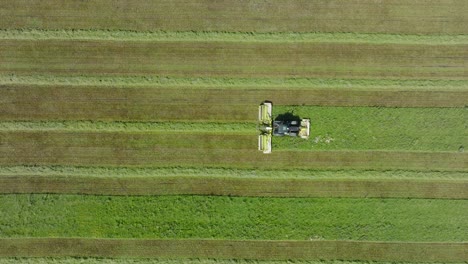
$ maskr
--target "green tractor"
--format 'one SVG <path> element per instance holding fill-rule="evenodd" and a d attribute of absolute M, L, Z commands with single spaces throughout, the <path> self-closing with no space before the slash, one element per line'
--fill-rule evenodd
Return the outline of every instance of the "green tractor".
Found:
<path fill-rule="evenodd" d="M 258 149 L 266 154 L 271 153 L 272 149 L 271 144 L 272 136 L 284 136 L 299 137 L 304 139 L 308 139 L 310 134 L 310 119 L 292 120 L 272 120 L 272 109 L 273 105 L 271 101 L 265 101 L 260 104 L 259 108 L 258 121 L 258 127 L 260 134 L 258 140 Z"/>

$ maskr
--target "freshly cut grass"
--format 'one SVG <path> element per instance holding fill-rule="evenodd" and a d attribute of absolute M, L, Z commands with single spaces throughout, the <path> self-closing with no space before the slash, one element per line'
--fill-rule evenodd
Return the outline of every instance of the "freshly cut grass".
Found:
<path fill-rule="evenodd" d="M 161 258 L 115 258 L 103 258 L 81 257 L 58 257 L 54 258 L 48 257 L 43 257 L 27 258 L 18 257 L 14 258 L 0 258 L 0 264 L 39 264 L 50 263 L 54 264 L 58 263 L 69 264 L 81 264 L 85 262 L 92 264 L 98 263 L 105 264 L 121 264 L 119 263 L 132 264 L 285 264 L 285 261 L 265 260 L 254 260 L 232 259 L 210 259 L 200 258 L 196 259 L 182 258 L 175 259 Z M 367 261 L 354 261 L 332 260 L 327 261 L 323 260 L 294 260 L 293 263 L 300 264 L 367 264 Z M 397 263 L 402 264 L 414 264 L 414 262 L 394 262 L 372 262 L 376 264 L 393 264 Z M 441 264 L 444 262 L 430 262 L 434 264 Z M 462 264 L 462 262 L 452 262 L 455 263 Z"/>
<path fill-rule="evenodd" d="M 188 121 L 193 122 L 199 120 L 224 122 L 229 121 L 247 121 L 254 122 L 257 117 L 257 108 L 259 103 L 266 99 L 272 100 L 275 105 L 328 106 L 346 106 L 423 107 L 447 107 L 451 108 L 462 107 L 468 104 L 468 89 L 464 91 L 401 91 L 337 89 L 296 89 L 292 90 L 264 89 L 257 89 L 253 86 L 250 90 L 233 88 L 225 89 L 202 88 L 193 89 L 189 85 L 171 89 L 164 87 L 130 87 L 68 86 L 56 85 L 50 86 L 20 85 L 0 85 L 0 100 L 3 110 L 0 114 L 0 120 L 101 120 L 132 121 Z M 100 108 L 95 108 L 98 103 Z"/>
<path fill-rule="evenodd" d="M 324 107 L 302 106 L 274 106 L 273 118 L 309 117 L 312 123 L 310 140 L 288 137 L 273 137 L 273 150 L 389 150 L 422 151 L 444 151 L 455 152 L 462 151 L 467 142 L 468 135 L 465 128 L 466 108 L 392 108 L 362 107 Z M 195 134 L 202 141 L 202 134 L 209 134 L 205 140 L 225 135 L 230 136 L 248 149 L 255 149 L 257 130 L 254 123 L 258 112 L 257 103 L 249 106 L 252 116 L 250 123 L 208 122 L 195 118 L 190 122 L 177 122 L 168 116 L 158 116 L 165 122 L 113 122 L 91 121 L 0 121 L 0 134 L 7 133 L 13 141 L 11 133 L 17 131 L 43 134 L 43 140 L 47 140 L 48 133 L 54 136 L 62 132 L 66 135 L 75 134 L 79 137 L 86 137 L 87 133 L 102 133 L 109 135 L 120 133 L 119 146 L 126 146 L 125 133 L 140 134 L 140 141 L 145 142 L 145 134 L 149 145 L 158 145 L 152 138 L 176 138 L 182 141 L 189 141 L 195 138 L 189 134 Z M 64 101 L 58 95 L 54 98 L 51 93 L 50 97 L 45 95 L 34 103 L 33 95 L 28 103 L 18 104 L 13 98 L 5 109 L 5 119 L 18 120 L 21 111 L 23 118 L 44 120 L 60 118 L 67 119 L 100 115 L 101 118 L 109 113 L 103 103 L 93 102 L 93 98 L 100 98 L 95 96 L 90 96 L 81 107 L 73 108 L 66 103 L 71 101 L 67 95 L 63 95 Z M 144 97 L 132 99 L 128 106 L 128 112 L 138 113 L 142 119 L 153 119 L 152 113 L 160 114 L 155 110 L 146 112 L 149 116 L 142 116 L 138 103 L 146 105 Z M 121 101 L 119 95 L 108 99 L 111 105 L 108 109 L 119 107 Z M 219 106 L 219 109 L 237 109 L 242 112 L 248 106 Z M 18 108 L 19 105 L 32 105 L 31 109 Z M 163 145 L 176 148 L 178 142 Z M 210 148 L 222 148 L 222 144 L 215 145 Z M 100 105 L 99 110 L 95 111 L 95 103 Z M 118 119 L 114 114 L 107 116 Z M 194 147 L 203 147 L 195 143 Z M 186 110 L 194 110 L 188 106 Z M 154 100 L 149 96 L 148 101 Z M 127 140 L 131 140 L 130 134 Z"/>
<path fill-rule="evenodd" d="M 273 149 L 316 150 L 347 149 L 363 150 L 368 149 L 411 150 L 423 151 L 431 150 L 456 152 L 463 151 L 464 146 L 468 145 L 468 130 L 466 129 L 468 114 L 467 108 L 451 109 L 421 108 L 389 108 L 345 107 L 282 106 L 274 106 L 272 115 L 281 117 L 296 116 L 303 118 L 311 118 L 311 136 L 309 140 L 301 140 L 289 137 L 273 138 Z"/>
<path fill-rule="evenodd" d="M 420 199 L 315 198 L 268 198 L 212 196 L 100 196 L 78 195 L 28 194 L 0 195 L 0 237 L 85 237 L 108 238 L 151 238 L 174 239 L 197 238 L 223 239 L 324 240 L 398 241 L 419 242 L 461 242 L 467 239 L 468 200 Z"/>
<path fill-rule="evenodd" d="M 466 172 L 448 171 L 418 171 L 386 170 L 382 171 L 374 170 L 323 170 L 301 169 L 289 169 L 285 168 L 277 169 L 249 169 L 227 168 L 193 167 L 148 167 L 144 168 L 140 167 L 83 167 L 61 166 L 0 166 L 0 176 L 9 176 L 13 175 L 30 177 L 35 176 L 75 177 L 122 178 L 132 177 L 133 178 L 149 178 L 173 176 L 174 177 L 229 177 L 239 179 L 300 179 L 323 180 L 368 180 L 372 181 L 385 180 L 409 180 L 422 181 L 426 180 L 443 181 L 447 180 L 464 181 L 468 180 L 468 175 Z"/>
<path fill-rule="evenodd" d="M 109 86 L 115 88 L 134 87 L 132 88 L 147 87 L 162 87 L 168 89 L 183 87 L 193 89 L 219 89 L 223 88 L 228 89 L 242 89 L 246 90 L 257 89 L 273 89 L 280 90 L 286 88 L 289 90 L 304 89 L 325 89 L 358 90 L 371 91 L 374 89 L 379 90 L 402 91 L 415 91 L 419 90 L 428 91 L 437 91 L 441 92 L 449 90 L 453 90 L 464 91 L 468 90 L 468 81 L 464 80 L 427 80 L 395 79 L 341 79 L 319 78 L 301 78 L 297 77 L 289 78 L 280 78 L 276 77 L 262 78 L 199 77 L 173 77 L 149 75 L 145 76 L 95 76 L 97 75 L 83 76 L 49 75 L 30 75 L 0 74 L 0 82 L 4 87 L 15 88 L 16 85 L 23 86 L 25 90 L 28 87 L 41 85 L 58 86 L 91 86 L 102 87 Z"/>
<path fill-rule="evenodd" d="M 154 166 L 159 167 L 182 166 L 195 166 L 251 168 L 274 168 L 357 169 L 369 169 L 438 170 L 467 171 L 466 165 L 468 154 L 453 152 L 362 151 L 276 151 L 268 155 L 264 155 L 257 150 L 257 137 L 247 135 L 231 135 L 176 133 L 128 133 L 116 132 L 112 133 L 98 132 L 59 132 L 55 131 L 39 132 L 29 132 L 25 131 L 13 132 L 0 132 L 0 165 L 61 165 L 84 166 Z"/>
<path fill-rule="evenodd" d="M 244 42 L 292 42 L 296 43 L 309 42 L 350 43 L 395 44 L 445 45 L 456 44 L 468 44 L 468 35 L 411 35 L 385 34 L 341 33 L 330 33 L 282 32 L 257 33 L 249 32 L 229 32 L 199 31 L 164 31 L 142 32 L 123 30 L 37 30 L 33 29 L 11 30 L 0 29 L 0 39 L 44 40 L 76 40 L 141 41 L 221 41 Z"/>
<path fill-rule="evenodd" d="M 37 193 L 110 195 L 213 195 L 236 196 L 265 197 L 341 197 L 364 198 L 422 198 L 445 199 L 468 199 L 468 179 L 464 181 L 448 180 L 390 180 L 386 179 L 378 180 L 331 180 L 271 179 L 251 179 L 221 176 L 215 177 L 186 177 L 182 176 L 168 177 L 133 177 L 117 178 L 109 177 L 105 178 L 99 177 L 76 177 L 38 176 L 13 175 L 8 176 L 0 176 L 0 194 L 11 194 L 15 193 L 22 194 Z"/>
<path fill-rule="evenodd" d="M 288 260 L 294 259 L 311 260 L 333 260 L 337 259 L 352 260 L 358 259 L 370 261 L 427 261 L 431 262 L 444 261 L 464 261 L 466 243 L 398 243 L 342 241 L 256 241 L 234 240 L 139 240 L 121 239 L 117 240 L 101 239 L 55 238 L 27 238 L 25 239 L 1 239 L 0 254 L 9 257 L 16 255 L 20 256 L 41 257 L 47 256 L 56 257 L 73 256 L 110 257 L 153 257 L 172 258 L 183 257 L 226 259 Z"/>
<path fill-rule="evenodd" d="M 132 2 L 107 0 L 75 1 L 57 0 L 52 4 L 39 1 L 32 3 L 26 0 L 3 0 L 0 7 L 1 24 L 0 28 L 15 29 L 27 28 L 48 29 L 120 29 L 140 31 L 153 31 L 158 30 L 171 31 L 197 31 L 288 32 L 358 32 L 414 34 L 447 34 L 462 35 L 468 33 L 466 29 L 468 6 L 465 0 L 443 1 L 433 1 L 417 0 L 409 2 L 404 0 L 378 2 L 371 0 L 354 1 L 340 0 L 312 1 L 305 0 L 265 1 L 215 2 L 208 0 L 198 0 L 188 1 L 184 0 Z"/>
<path fill-rule="evenodd" d="M 175 76 L 266 77 L 292 77 L 365 78 L 455 79 L 467 80 L 465 59 L 468 55 L 467 45 L 429 45 L 371 44 L 341 43 L 243 43 L 198 41 L 176 42 L 81 41 L 59 40 L 3 40 L 0 45 L 0 74 L 32 74 L 97 75 L 143 76 L 148 75 Z"/>

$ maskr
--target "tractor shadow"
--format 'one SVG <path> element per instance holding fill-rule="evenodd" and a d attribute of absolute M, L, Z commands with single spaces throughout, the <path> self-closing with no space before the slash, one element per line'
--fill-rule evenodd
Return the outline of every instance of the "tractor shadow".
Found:
<path fill-rule="evenodd" d="M 275 121 L 295 121 L 300 122 L 301 120 L 301 118 L 297 115 L 291 112 L 289 112 L 282 114 L 278 115 L 275 119 Z"/>

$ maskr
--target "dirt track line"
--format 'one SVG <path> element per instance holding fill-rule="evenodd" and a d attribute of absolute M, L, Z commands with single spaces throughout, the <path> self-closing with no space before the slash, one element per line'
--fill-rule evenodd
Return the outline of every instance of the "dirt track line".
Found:
<path fill-rule="evenodd" d="M 36 41 L 20 40 L 3 40 L 0 45 L 0 74 L 31 74 L 97 75 L 130 76 L 156 75 L 167 76 L 191 76 L 208 77 L 213 76 L 236 77 L 305 77 L 419 79 L 467 79 L 465 59 L 468 55 L 467 45 L 436 45 L 432 46 L 418 45 L 330 43 L 240 43 L 218 42 L 128 42 L 40 40 Z"/>
<path fill-rule="evenodd" d="M 462 262 L 466 260 L 467 243 L 398 242 L 339 241 L 292 241 L 244 240 L 167 240 L 113 239 L 71 238 L 2 238 L 0 242 L 0 256 L 5 257 L 63 257 L 67 256 L 80 257 L 133 257 L 152 258 L 156 257 L 165 258 L 200 258 L 278 260 L 300 259 L 309 260 L 352 260 L 385 261 L 443 262 Z"/>
<path fill-rule="evenodd" d="M 162 177 L 140 177 L 110 178 L 87 177 L 71 176 L 39 176 L 8 175 L 0 177 L 0 194 L 25 194 L 32 193 L 112 195 L 211 195 L 265 197 L 336 197 L 359 198 L 419 198 L 442 199 L 468 199 L 468 181 L 458 180 L 391 180 L 387 179 L 379 180 L 324 180 L 284 179 L 242 179 L 220 175 L 215 177 L 186 177 L 182 176 Z"/>
<path fill-rule="evenodd" d="M 365 0 L 358 1 L 338 0 L 326 0 L 310 1 L 306 0 L 262 1 L 215 2 L 208 0 L 182 0 L 131 2 L 106 0 L 72 1 L 61 0 L 46 4 L 40 1 L 32 3 L 27 0 L 3 0 L 0 10 L 0 28 L 19 29 L 28 28 L 51 29 L 120 29 L 140 31 L 193 31 L 268 32 L 352 32 L 418 34 L 450 34 L 459 35 L 468 33 L 466 26 L 468 6 L 465 0 L 444 1 L 406 0 L 381 1 Z M 173 19 L 182 17 L 185 19 Z"/>

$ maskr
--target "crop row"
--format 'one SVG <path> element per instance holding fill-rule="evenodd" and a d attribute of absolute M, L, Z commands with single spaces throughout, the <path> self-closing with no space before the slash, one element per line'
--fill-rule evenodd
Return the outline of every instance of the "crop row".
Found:
<path fill-rule="evenodd" d="M 129 4 L 123 1 L 104 0 L 100 1 L 72 1 L 60 0 L 51 5 L 40 1 L 32 3 L 26 0 L 4 0 L 0 6 L 1 28 L 17 29 L 26 28 L 53 29 L 122 29 L 138 31 L 176 31 L 285 32 L 347 32 L 421 34 L 450 34 L 459 35 L 466 34 L 466 15 L 468 7 L 464 0 L 442 1 L 433 1 L 415 0 L 410 2 L 402 0 L 394 1 L 382 1 L 364 0 L 360 1 L 332 0 L 323 1 L 289 0 L 278 2 L 265 2 L 239 1 L 234 3 L 218 2 L 207 0 L 182 0 L 141 2 Z M 175 19 L 183 16 L 185 19 Z"/>
<path fill-rule="evenodd" d="M 184 76 L 265 77 L 322 77 L 345 78 L 389 78 L 430 79 L 457 79 L 466 80 L 466 67 L 464 58 L 468 56 L 466 45 L 416 45 L 382 44 L 328 43 L 240 43 L 209 41 L 166 42 L 162 41 L 91 41 L 69 40 L 3 40 L 0 45 L 0 57 L 3 61 L 0 65 L 0 74 L 31 74 L 100 75 L 129 76 L 136 75 Z"/>

